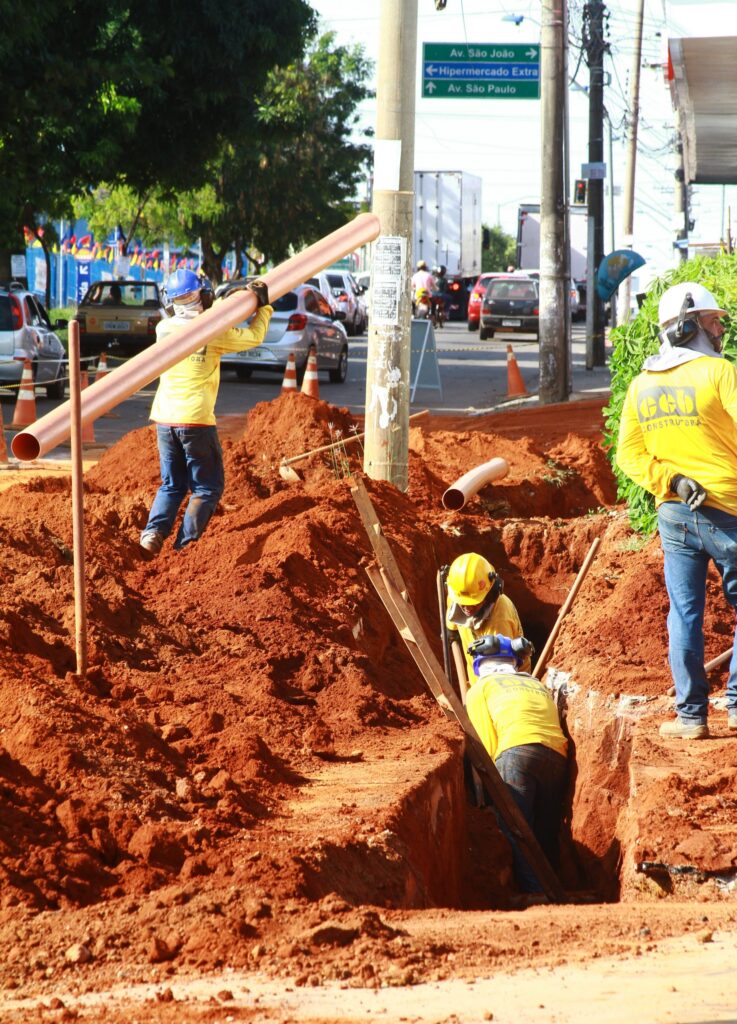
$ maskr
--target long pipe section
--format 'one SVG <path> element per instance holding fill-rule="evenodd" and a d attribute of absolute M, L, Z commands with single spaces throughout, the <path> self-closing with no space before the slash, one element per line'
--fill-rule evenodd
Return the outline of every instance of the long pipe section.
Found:
<path fill-rule="evenodd" d="M 70 377 L 70 416 L 72 480 L 73 571 L 74 581 L 76 669 L 79 677 L 86 676 L 88 655 L 87 632 L 84 513 L 82 438 L 80 416 L 81 394 L 79 326 L 74 320 L 69 327 L 69 357 L 68 361 Z"/>
<path fill-rule="evenodd" d="M 445 509 L 456 511 L 461 510 L 469 499 L 487 484 L 506 476 L 509 471 L 509 464 L 504 458 L 496 457 L 487 462 L 476 467 L 465 474 L 446 490 L 442 497 L 442 503 Z"/>
<path fill-rule="evenodd" d="M 162 373 L 221 334 L 252 315 L 258 303 L 252 291 L 242 290 L 234 292 L 162 342 L 152 345 L 85 389 L 81 397 L 81 425 L 94 420 L 157 378 Z M 268 286 L 270 298 L 277 299 L 321 270 L 377 237 L 380 230 L 380 220 L 373 214 L 365 213 L 284 262 L 261 278 Z M 70 427 L 69 401 L 55 409 L 15 436 L 12 442 L 12 452 L 20 461 L 31 461 L 45 454 L 69 437 Z"/>

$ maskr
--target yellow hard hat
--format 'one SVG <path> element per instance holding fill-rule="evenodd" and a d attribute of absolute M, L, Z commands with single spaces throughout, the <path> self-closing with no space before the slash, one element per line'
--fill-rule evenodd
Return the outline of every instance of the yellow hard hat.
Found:
<path fill-rule="evenodd" d="M 476 605 L 482 603 L 491 589 L 493 581 L 496 575 L 494 568 L 488 560 L 479 554 L 471 552 L 462 555 L 455 559 L 449 569 L 447 579 L 448 588 L 456 602 L 462 605 Z"/>

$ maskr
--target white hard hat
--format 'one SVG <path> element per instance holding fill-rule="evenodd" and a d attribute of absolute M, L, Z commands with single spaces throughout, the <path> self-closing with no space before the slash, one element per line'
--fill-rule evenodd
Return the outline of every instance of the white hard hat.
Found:
<path fill-rule="evenodd" d="M 696 282 L 682 282 L 667 289 L 660 298 L 658 309 L 658 319 L 661 327 L 665 327 L 678 319 L 686 296 L 690 295 L 692 300 L 687 309 L 688 313 L 712 312 L 725 316 L 727 311 L 721 308 L 711 292 L 702 285 Z"/>

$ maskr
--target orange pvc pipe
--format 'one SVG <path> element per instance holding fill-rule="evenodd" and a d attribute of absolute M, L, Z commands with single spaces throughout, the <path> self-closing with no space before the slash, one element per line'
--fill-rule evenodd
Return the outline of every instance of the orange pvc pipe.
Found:
<path fill-rule="evenodd" d="M 70 413 L 72 489 L 73 565 L 74 587 L 76 665 L 78 677 L 86 676 L 88 652 L 87 629 L 84 514 L 82 439 L 80 416 L 81 394 L 79 324 L 73 321 L 69 326 L 69 359 Z"/>
<path fill-rule="evenodd" d="M 505 477 L 509 471 L 509 464 L 504 458 L 496 457 L 487 462 L 476 467 L 468 472 L 460 478 L 443 493 L 442 500 L 443 507 L 449 510 L 457 511 L 463 508 L 468 500 L 487 484 L 495 480 Z"/>
<path fill-rule="evenodd" d="M 81 425 L 93 421 L 158 377 L 163 372 L 219 335 L 252 315 L 258 303 L 253 292 L 245 290 L 234 292 L 165 340 L 146 349 L 86 388 L 81 395 Z M 273 300 L 280 297 L 315 274 L 378 236 L 380 229 L 379 218 L 367 212 L 287 260 L 262 277 Z M 69 402 L 65 402 L 15 436 L 12 442 L 12 452 L 20 461 L 30 461 L 42 456 L 69 437 L 70 425 Z"/>

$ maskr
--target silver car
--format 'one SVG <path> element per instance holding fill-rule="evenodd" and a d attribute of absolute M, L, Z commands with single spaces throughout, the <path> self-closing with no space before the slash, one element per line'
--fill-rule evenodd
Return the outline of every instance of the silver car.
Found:
<path fill-rule="evenodd" d="M 25 359 L 31 360 L 35 385 L 45 387 L 48 399 L 63 399 L 65 395 L 65 380 L 67 376 L 67 361 L 65 348 L 54 331 L 67 327 L 67 320 L 57 320 L 52 324 L 43 305 L 36 295 L 12 283 L 8 289 L 0 289 L 0 387 L 20 384 Z"/>
<path fill-rule="evenodd" d="M 294 352 L 298 379 L 302 378 L 306 367 L 310 346 L 315 345 L 318 371 L 327 371 L 331 382 L 342 383 L 346 380 L 348 365 L 348 344 L 346 332 L 341 322 L 343 314 L 332 310 L 323 295 L 311 286 L 301 285 L 272 302 L 274 312 L 264 341 L 258 347 L 238 353 L 223 355 L 221 362 L 222 368 L 235 370 L 237 377 L 242 380 L 249 378 L 254 371 L 269 371 L 284 374 L 290 352 Z"/>
<path fill-rule="evenodd" d="M 366 305 L 362 297 L 363 290 L 359 286 L 350 272 L 342 270 L 335 270 L 329 269 L 309 279 L 307 283 L 318 289 L 333 307 L 345 313 L 345 325 L 348 335 L 362 334 L 366 329 L 368 318 Z"/>

